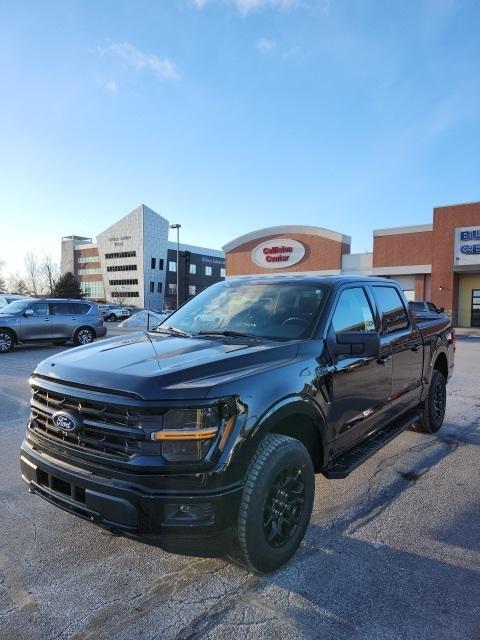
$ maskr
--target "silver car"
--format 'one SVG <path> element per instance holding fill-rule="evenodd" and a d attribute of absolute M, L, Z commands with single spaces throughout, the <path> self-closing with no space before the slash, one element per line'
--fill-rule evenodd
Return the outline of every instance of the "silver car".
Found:
<path fill-rule="evenodd" d="M 10 303 L 0 310 L 0 353 L 5 353 L 11 351 L 16 343 L 35 341 L 51 341 L 57 344 L 64 344 L 71 339 L 75 345 L 85 345 L 106 334 L 107 330 L 102 317 L 95 303 L 79 300 L 57 299 L 27 299 L 23 298 Z"/>

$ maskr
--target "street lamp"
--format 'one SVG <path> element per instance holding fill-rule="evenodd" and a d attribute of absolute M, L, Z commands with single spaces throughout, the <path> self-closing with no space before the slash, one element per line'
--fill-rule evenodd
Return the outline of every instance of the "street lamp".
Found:
<path fill-rule="evenodd" d="M 178 224 L 171 224 L 168 226 L 172 229 L 176 229 L 177 231 L 177 247 L 176 268 L 176 283 L 177 305 L 177 310 L 179 306 L 179 231 L 181 227 L 181 225 L 177 223 Z"/>

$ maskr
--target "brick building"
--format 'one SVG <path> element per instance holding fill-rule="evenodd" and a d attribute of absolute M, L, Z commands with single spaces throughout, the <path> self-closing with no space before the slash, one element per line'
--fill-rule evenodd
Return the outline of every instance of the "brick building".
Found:
<path fill-rule="evenodd" d="M 319 227 L 290 225 L 260 229 L 237 238 L 223 247 L 226 257 L 226 276 L 250 274 L 305 273 L 326 275 L 343 274 L 373 275 L 393 278 L 400 283 L 408 299 L 427 299 L 448 312 L 457 326 L 480 326 L 480 203 L 470 203 L 433 208 L 433 222 L 428 224 L 377 230 L 373 232 L 373 249 L 372 253 L 350 254 L 350 236 Z"/>

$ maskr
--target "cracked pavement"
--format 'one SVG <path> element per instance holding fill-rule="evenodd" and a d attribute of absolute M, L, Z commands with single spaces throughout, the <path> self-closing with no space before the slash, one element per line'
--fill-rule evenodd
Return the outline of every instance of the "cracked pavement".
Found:
<path fill-rule="evenodd" d="M 49 347 L 24 347 L 0 358 L 0 639 L 157 640 L 296 638 L 411 640 L 478 640 L 480 633 L 480 339 L 458 339 L 455 375 L 448 387 L 448 406 L 445 424 L 439 434 L 432 436 L 406 431 L 344 480 L 329 480 L 317 475 L 314 514 L 304 542 L 290 563 L 276 573 L 261 577 L 253 575 L 224 559 L 177 556 L 145 544 L 111 536 L 92 525 L 54 507 L 27 492 L 19 475 L 18 452 L 28 412 L 27 378 L 37 362 L 60 349 Z"/>

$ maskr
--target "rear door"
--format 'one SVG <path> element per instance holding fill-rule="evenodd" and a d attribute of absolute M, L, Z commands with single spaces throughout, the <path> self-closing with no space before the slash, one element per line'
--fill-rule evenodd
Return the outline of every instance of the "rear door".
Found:
<path fill-rule="evenodd" d="M 55 302 L 49 303 L 49 309 L 50 313 L 52 337 L 55 338 L 69 338 L 72 334 L 71 326 L 72 322 L 71 317 L 72 306 L 70 303 L 58 301 L 60 302 Z"/>
<path fill-rule="evenodd" d="M 380 315 L 381 327 L 381 342 L 389 353 L 392 361 L 392 388 L 391 392 L 392 406 L 392 416 L 394 417 L 418 405 L 420 399 L 422 388 L 423 356 L 423 339 L 418 329 L 407 311 L 403 297 L 394 285 L 370 285 Z"/>
<path fill-rule="evenodd" d="M 386 354 L 382 352 L 373 358 L 354 355 L 337 355 L 330 381 L 330 392 L 331 400 L 328 421 L 335 429 L 335 455 L 349 448 L 356 442 L 365 437 L 369 432 L 381 427 L 385 422 L 390 403 L 392 368 L 391 357 L 382 358 Z M 352 331 L 379 332 L 374 306 L 366 288 L 362 285 L 342 287 L 339 292 L 334 303 L 327 333 L 329 341 L 342 333 Z"/>

